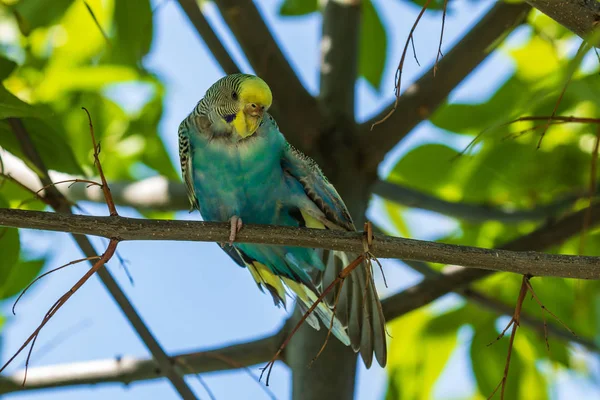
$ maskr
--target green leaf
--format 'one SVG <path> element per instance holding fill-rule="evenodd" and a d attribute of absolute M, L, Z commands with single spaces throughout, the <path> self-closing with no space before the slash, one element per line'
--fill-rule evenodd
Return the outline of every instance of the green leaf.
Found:
<path fill-rule="evenodd" d="M 441 128 L 452 132 L 466 134 L 476 134 L 504 123 L 508 122 L 513 119 L 523 106 L 531 103 L 529 99 L 531 95 L 530 88 L 527 83 L 514 76 L 507 80 L 489 100 L 481 104 L 445 104 L 439 108 L 432 116 L 430 120 L 433 124 Z"/>
<path fill-rule="evenodd" d="M 559 56 L 556 47 L 551 43 L 537 36 L 533 36 L 530 41 L 520 48 L 512 51 L 511 54 L 517 65 L 516 74 L 522 79 L 526 81 L 538 81 L 547 77 L 553 81 L 560 78 L 560 74 L 556 74 L 564 65 Z"/>
<path fill-rule="evenodd" d="M 61 130 L 55 130 L 52 125 L 43 120 L 32 118 L 22 118 L 21 120 L 35 147 L 39 153 L 47 168 L 58 171 L 78 175 L 84 175 L 83 171 L 77 162 L 71 148 L 66 140 L 65 135 Z M 24 161 L 35 170 L 35 167 L 23 153 L 19 142 L 6 121 L 0 121 L 0 145 L 7 150 Z"/>
<path fill-rule="evenodd" d="M 496 203 L 524 208 L 539 201 L 549 201 L 562 192 L 568 192 L 584 187 L 586 180 L 586 175 L 589 168 L 590 157 L 581 151 L 575 143 L 568 145 L 557 146 L 554 151 L 536 150 L 537 137 L 531 136 L 527 143 L 518 142 L 514 140 L 506 140 L 499 143 L 490 143 L 481 151 L 464 187 L 465 201 L 479 202 L 494 199 Z M 548 132 L 548 139 L 555 133 Z M 569 168 L 563 167 L 569 164 Z"/>
<path fill-rule="evenodd" d="M 8 201 L 10 208 L 15 208 L 40 211 L 44 210 L 47 205 L 32 194 L 31 191 L 25 189 L 20 185 L 17 184 L 10 180 L 0 177 L 0 190 L 6 201 Z"/>
<path fill-rule="evenodd" d="M 282 16 L 297 16 L 309 14 L 318 10 L 318 0 L 284 0 L 281 5 L 279 9 L 279 14 Z"/>
<path fill-rule="evenodd" d="M 458 152 L 451 148 L 440 144 L 426 144 L 415 148 L 401 158 L 394 168 L 390 176 L 390 180 L 398 180 L 409 183 L 411 187 L 429 192 L 440 186 L 452 181 L 451 180 L 452 170 L 457 164 L 452 162 Z"/>
<path fill-rule="evenodd" d="M 116 63 L 121 63 L 131 65 L 136 65 L 149 51 L 151 46 L 153 33 L 153 20 L 151 4 L 149 0 L 138 0 L 134 1 L 116 1 L 114 13 L 114 36 L 111 42 L 111 60 Z"/>
<path fill-rule="evenodd" d="M 408 226 L 405 222 L 402 213 L 406 208 L 393 202 L 383 199 L 384 209 L 390 219 L 390 221 L 394 226 L 399 234 L 404 237 L 411 237 L 410 232 Z"/>
<path fill-rule="evenodd" d="M 435 384 L 443 370 L 456 346 L 457 340 L 457 330 L 467 319 L 468 315 L 467 308 L 463 307 L 438 316 L 432 317 L 428 309 L 412 312 L 390 323 L 393 338 L 390 345 L 388 362 L 389 380 L 387 399 L 419 399 L 424 400 L 430 398 Z"/>
<path fill-rule="evenodd" d="M 359 64 L 358 72 L 360 76 L 365 78 L 369 84 L 373 86 L 376 90 L 380 90 L 381 86 L 383 71 L 384 71 L 387 51 L 387 37 L 385 29 L 377 11 L 371 0 L 366 0 L 362 2 L 362 15 L 360 41 Z"/>
<path fill-rule="evenodd" d="M 49 116 L 48 112 L 37 106 L 33 106 L 22 101 L 7 90 L 4 86 L 0 85 L 0 119 L 26 117 L 44 117 Z"/>
<path fill-rule="evenodd" d="M 18 230 L 15 228 L 0 227 L 0 283 L 7 282 L 11 275 L 19 259 L 20 249 L 20 240 Z M 8 208 L 8 203 L 4 197 L 0 196 L 0 208 Z"/>
<path fill-rule="evenodd" d="M 45 264 L 46 260 L 42 258 L 43 259 L 29 260 L 23 260 L 13 265 L 12 269 L 9 271 L 8 275 L 1 277 L 4 279 L 0 285 L 0 301 L 17 295 L 30 283 L 37 277 Z"/>
<path fill-rule="evenodd" d="M 40 27 L 49 26 L 60 18 L 75 0 L 22 0 L 17 3 L 13 10 L 16 14 L 21 32 L 27 37 L 32 30 Z"/>
<path fill-rule="evenodd" d="M 139 76 L 138 72 L 132 67 L 117 65 L 100 65 L 96 66 L 71 67 L 67 70 L 64 69 L 54 68 L 47 72 L 46 78 L 36 89 L 35 94 L 38 99 L 48 102 L 52 101 L 70 91 L 96 91 L 110 84 L 118 82 L 128 82 L 136 80 Z"/>
<path fill-rule="evenodd" d="M 426 399 L 431 398 L 435 384 L 446 366 L 457 344 L 457 334 L 458 328 L 464 324 L 468 318 L 465 307 L 457 309 L 433 318 L 424 325 L 423 334 L 421 343 L 424 349 L 421 382 L 422 387 L 421 398 Z"/>
<path fill-rule="evenodd" d="M 132 121 L 127 133 L 127 137 L 138 135 L 144 142 L 144 149 L 141 156 L 141 161 L 162 175 L 175 180 L 180 180 L 180 175 L 173 165 L 158 131 L 158 126 L 163 114 L 163 89 L 161 85 L 157 84 L 155 96 L 146 104 L 140 112 L 138 118 Z"/>
<path fill-rule="evenodd" d="M 3 56 L 0 56 L 0 80 L 3 80 L 7 78 L 14 70 L 17 67 L 17 63 Z"/>

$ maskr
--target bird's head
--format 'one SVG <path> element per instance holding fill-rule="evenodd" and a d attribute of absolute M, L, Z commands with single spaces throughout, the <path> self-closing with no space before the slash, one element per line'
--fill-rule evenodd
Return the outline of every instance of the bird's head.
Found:
<path fill-rule="evenodd" d="M 205 98 L 210 100 L 209 103 L 213 105 L 214 109 L 212 110 L 225 126 L 229 127 L 233 132 L 238 134 L 241 138 L 245 138 L 254 134 L 261 122 L 264 114 L 270 107 L 272 103 L 272 94 L 268 85 L 260 78 L 254 75 L 242 74 L 232 74 L 220 79 L 208 89 Z"/>

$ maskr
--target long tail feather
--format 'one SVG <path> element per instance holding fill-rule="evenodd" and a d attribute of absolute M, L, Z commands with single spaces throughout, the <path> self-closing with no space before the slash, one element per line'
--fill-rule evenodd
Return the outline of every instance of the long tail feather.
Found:
<path fill-rule="evenodd" d="M 353 349 L 359 351 L 367 368 L 371 365 L 374 353 L 379 365 L 385 366 L 387 359 L 385 321 L 379 298 L 377 294 L 371 271 L 366 269 L 370 267 L 364 263 L 354 270 L 345 280 L 342 287 L 335 290 L 341 290 L 337 306 L 342 305 L 344 311 L 336 314 L 340 321 L 345 326 Z M 322 257 L 326 262 L 325 272 L 321 274 L 321 280 L 319 288 L 327 287 L 356 256 L 337 251 L 329 251 L 325 250 Z"/>
<path fill-rule="evenodd" d="M 321 301 L 314 311 L 323 322 L 327 329 L 332 326 L 332 332 L 344 345 L 349 346 L 350 344 L 350 339 L 346 331 L 346 328 L 334 314 L 333 311 L 326 302 Z M 303 284 L 295 282 L 287 278 L 283 277 L 282 278 L 285 283 L 298 297 L 306 306 L 310 307 L 317 301 L 318 296 L 314 291 Z"/>

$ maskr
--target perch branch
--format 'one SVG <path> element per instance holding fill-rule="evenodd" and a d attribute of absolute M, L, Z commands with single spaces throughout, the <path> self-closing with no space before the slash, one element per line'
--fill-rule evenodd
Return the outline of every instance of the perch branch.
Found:
<path fill-rule="evenodd" d="M 590 36 L 600 21 L 600 3 L 596 0 L 526 0 L 527 3 L 536 8 L 565 27 L 584 39 Z"/>
<path fill-rule="evenodd" d="M 396 258 L 459 265 L 466 267 L 508 272 L 538 276 L 549 276 L 584 279 L 600 279 L 600 257 L 558 255 L 532 252 L 488 249 L 377 235 L 372 248 L 373 254 L 383 258 Z M 0 225 L 10 227 L 36 229 L 65 232 L 113 238 L 123 241 L 132 240 L 163 240 L 227 242 L 229 235 L 229 227 L 228 223 L 185 221 L 136 219 L 116 216 L 104 217 L 73 215 L 69 216 L 53 213 L 26 210 L 0 209 Z M 237 243 L 255 243 L 331 249 L 359 253 L 363 249 L 361 232 L 353 232 L 260 225 L 246 225 L 236 238 Z"/>

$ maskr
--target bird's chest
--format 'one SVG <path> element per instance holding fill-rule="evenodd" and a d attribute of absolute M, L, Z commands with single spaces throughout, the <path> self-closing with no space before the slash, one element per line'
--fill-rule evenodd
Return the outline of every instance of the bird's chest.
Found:
<path fill-rule="evenodd" d="M 251 223 L 270 223 L 280 207 L 278 199 L 282 196 L 282 191 L 285 186 L 280 161 L 280 154 L 271 142 L 254 140 L 235 144 L 216 141 L 206 142 L 194 148 L 194 184 L 203 217 L 208 220 L 227 221 L 232 215 L 238 215 L 245 221 Z"/>

